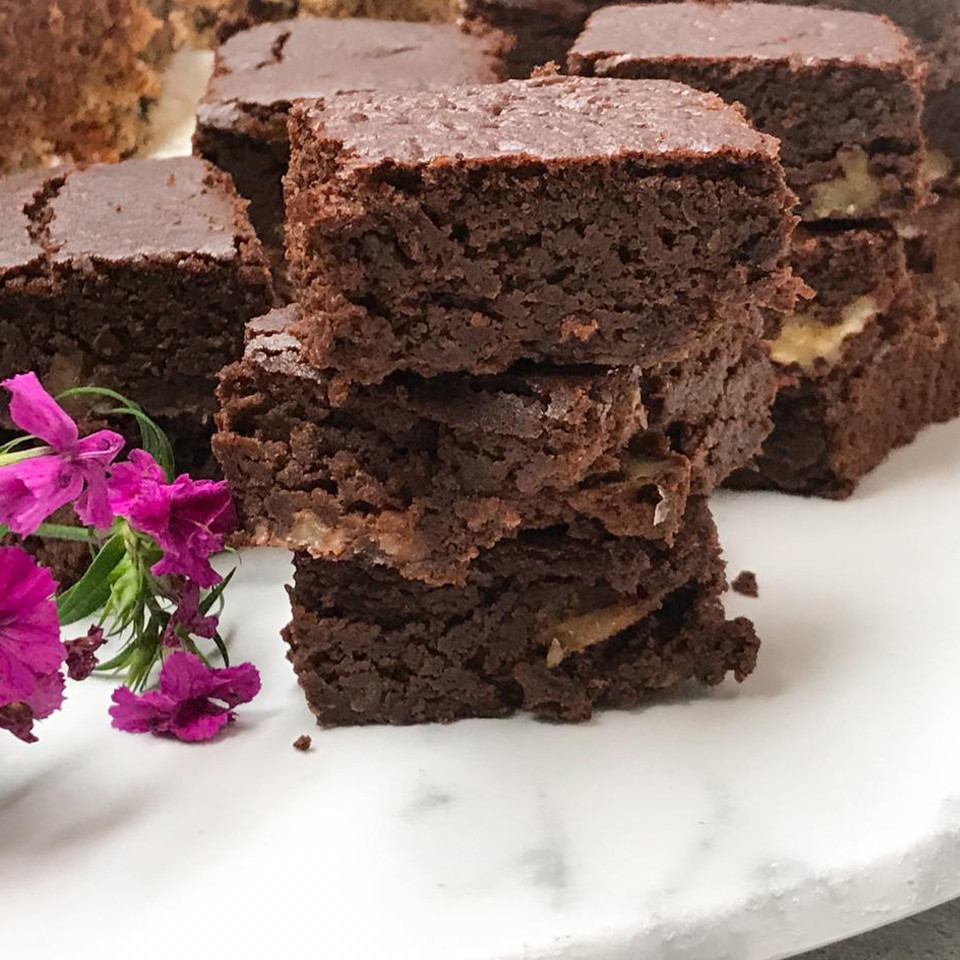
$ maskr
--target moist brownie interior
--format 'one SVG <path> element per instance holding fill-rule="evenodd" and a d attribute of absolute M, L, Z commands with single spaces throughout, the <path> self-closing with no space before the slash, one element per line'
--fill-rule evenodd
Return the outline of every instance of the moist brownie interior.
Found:
<path fill-rule="evenodd" d="M 616 535 L 672 538 L 682 521 L 688 489 L 706 493 L 754 455 L 770 429 L 769 409 L 775 387 L 771 367 L 755 327 L 730 332 L 668 368 L 528 367 L 485 377 L 454 374 L 428 379 L 398 373 L 378 386 L 353 388 L 346 396 L 333 395 L 333 377 L 302 362 L 297 342 L 286 332 L 297 317 L 292 306 L 253 323 L 244 361 L 223 371 L 215 451 L 233 488 L 246 538 L 255 543 L 284 545 L 325 557 L 359 557 L 398 568 L 405 576 L 436 582 L 459 581 L 478 551 L 520 531 L 591 516 Z"/>
<path fill-rule="evenodd" d="M 481 554 L 463 586 L 432 586 L 407 580 L 387 569 L 355 562 L 328 562 L 297 554 L 292 622 L 285 632 L 295 672 L 321 725 L 447 721 L 464 717 L 505 716 L 522 709 L 552 720 L 585 720 L 595 708 L 633 708 L 651 691 L 674 687 L 690 679 L 716 685 L 730 672 L 742 680 L 754 667 L 758 644 L 752 625 L 745 619 L 726 621 L 719 598 L 725 584 L 715 529 L 704 500 L 692 500 L 675 544 L 604 536 L 591 525 L 526 533 Z"/>
<path fill-rule="evenodd" d="M 560 363 L 651 364 L 681 356 L 698 337 L 709 337 L 758 308 L 791 309 L 798 284 L 784 263 L 794 223 L 774 140 L 754 131 L 736 110 L 715 97 L 666 81 L 641 82 L 548 77 L 535 80 L 412 94 L 354 94 L 296 107 L 292 116 L 293 159 L 287 181 L 287 243 L 291 274 L 303 314 L 297 330 L 309 362 L 338 370 L 346 381 L 376 382 L 400 367 L 428 376 L 448 371 L 497 372 L 522 359 Z"/>

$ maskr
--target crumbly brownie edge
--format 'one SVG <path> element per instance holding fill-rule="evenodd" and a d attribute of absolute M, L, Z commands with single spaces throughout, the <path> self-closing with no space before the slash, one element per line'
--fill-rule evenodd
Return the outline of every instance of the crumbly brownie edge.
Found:
<path fill-rule="evenodd" d="M 737 467 L 750 461 L 771 429 L 770 408 L 776 388 L 771 363 L 754 327 L 732 333 L 679 363 L 643 371 L 629 369 L 549 371 L 533 369 L 492 378 L 449 377 L 427 381 L 398 375 L 379 387 L 353 389 L 346 397 L 331 399 L 331 378 L 304 365 L 284 326 L 296 310 L 288 308 L 263 319 L 284 318 L 270 334 L 253 337 L 244 360 L 223 371 L 215 451 L 234 490 L 246 542 L 286 546 L 322 556 L 360 556 L 401 569 L 405 576 L 437 582 L 460 579 L 476 551 L 526 528 L 547 526 L 579 516 L 593 516 L 615 534 L 671 539 L 681 521 L 688 487 L 706 494 Z"/>
<path fill-rule="evenodd" d="M 430 587 L 409 582 L 381 569 L 313 561 L 298 554 L 293 600 L 293 620 L 284 633 L 296 674 L 321 725 L 447 721 L 474 716 L 505 716 L 522 709 L 551 720 L 588 720 L 594 709 L 635 707 L 650 691 L 670 688 L 690 680 L 716 685 L 730 672 L 742 680 L 753 670 L 759 644 L 749 620 L 726 621 L 718 598 L 725 585 L 714 527 L 704 504 L 693 507 L 685 537 L 668 553 L 651 554 L 633 540 L 606 546 L 560 537 L 545 551 L 525 542 L 512 542 L 487 554 L 464 587 Z"/>
<path fill-rule="evenodd" d="M 777 164 L 694 164 L 680 177 L 624 159 L 562 166 L 513 161 L 490 165 L 454 162 L 417 169 L 381 167 L 356 179 L 335 174 L 342 160 L 338 143 L 318 143 L 316 156 L 295 148 L 287 183 L 287 253 L 303 313 L 297 332 L 312 363 L 337 368 L 347 381 L 376 382 L 398 368 L 429 376 L 452 370 L 494 373 L 521 359 L 562 363 L 653 363 L 682 354 L 687 344 L 711 334 L 754 305 L 791 310 L 799 284 L 783 261 L 794 223 L 789 211 L 792 202 Z M 675 209 L 663 198 L 683 194 L 686 227 L 667 213 L 658 226 L 618 226 L 630 210 Z M 705 250 L 696 238 L 726 234 L 729 256 Z M 604 223 L 588 243 L 575 237 L 578 222 Z M 486 186 L 479 204 L 466 185 L 478 174 Z M 526 204 L 531 211 L 508 225 L 490 226 Z M 533 178 L 539 195 L 554 196 L 550 205 L 528 203 Z M 593 194 L 610 198 L 589 211 L 580 197 Z M 690 226 L 694 211 L 699 225 L 695 237 Z M 594 261 L 591 277 L 579 273 Z M 689 247 L 700 255 L 683 258 Z M 637 277 L 646 277 L 638 295 Z M 499 244 L 497 230 L 508 240 Z"/>

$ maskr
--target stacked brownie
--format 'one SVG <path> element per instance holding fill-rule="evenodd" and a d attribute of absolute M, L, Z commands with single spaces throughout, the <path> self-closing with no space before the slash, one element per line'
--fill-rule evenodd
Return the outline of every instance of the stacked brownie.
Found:
<path fill-rule="evenodd" d="M 757 127 L 780 138 L 787 181 L 799 197 L 804 226 L 794 241 L 794 267 L 812 289 L 771 346 L 784 380 L 774 410 L 775 429 L 749 473 L 740 475 L 737 482 L 834 497 L 848 496 L 862 476 L 879 463 L 894 446 L 910 441 L 919 429 L 941 415 L 937 387 L 947 333 L 942 319 L 907 265 L 903 232 L 930 198 L 922 126 L 924 70 L 909 40 L 891 21 L 865 13 L 742 2 L 733 4 L 681 3 L 607 7 L 593 15 L 569 54 L 569 68 L 574 74 L 637 79 L 670 78 L 719 93 L 727 101 L 740 103 Z"/>
<path fill-rule="evenodd" d="M 502 79 L 501 42 L 490 36 L 480 38 L 463 35 L 454 25 L 311 18 L 261 25 L 233 36 L 218 50 L 213 76 L 198 111 L 194 151 L 231 174 L 239 191 L 251 201 L 251 218 L 279 278 L 283 279 L 283 212 L 282 181 L 289 159 L 287 121 L 291 103 L 300 98 L 323 98 L 341 91 L 375 89 L 400 90 L 495 82 Z"/>
<path fill-rule="evenodd" d="M 223 372 L 215 450 L 233 487 L 248 540 L 297 550 L 289 656 L 321 724 L 445 720 L 526 710 L 548 717 L 582 720 L 596 707 L 634 705 L 647 690 L 750 673 L 758 644 L 748 621 L 727 621 L 722 610 L 723 566 L 705 494 L 755 453 L 768 430 L 775 376 L 761 338 L 795 302 L 797 283 L 787 264 L 794 219 L 775 144 L 717 98 L 674 83 L 543 77 L 536 80 L 413 92 L 340 94 L 292 108 L 290 130 L 292 157 L 286 183 L 287 248 L 296 303 L 251 324 L 245 358 Z"/>

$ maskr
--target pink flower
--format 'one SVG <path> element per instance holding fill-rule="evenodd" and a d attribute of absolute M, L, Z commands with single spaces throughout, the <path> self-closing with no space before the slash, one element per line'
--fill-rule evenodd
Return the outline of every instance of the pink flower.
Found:
<path fill-rule="evenodd" d="M 11 394 L 9 409 L 11 419 L 23 430 L 50 445 L 51 453 L 32 457 L 0 467 L 0 522 L 19 535 L 32 534 L 43 521 L 62 506 L 72 502 L 82 523 L 101 529 L 109 528 L 113 518 L 107 493 L 106 471 L 123 447 L 124 439 L 112 431 L 102 430 L 81 439 L 77 425 L 44 389 L 33 372 L 4 380 L 2 384 Z"/>
<path fill-rule="evenodd" d="M 64 679 L 60 673 L 51 673 L 40 679 L 34 692 L 26 699 L 0 708 L 0 729 L 6 729 L 25 742 L 30 743 L 36 742 L 37 738 L 32 731 L 34 721 L 45 719 L 61 707 L 64 699 Z"/>
<path fill-rule="evenodd" d="M 91 675 L 98 664 L 97 651 L 105 641 L 103 628 L 97 625 L 92 625 L 85 636 L 65 643 L 67 652 L 66 663 L 69 678 L 74 681 L 82 681 Z"/>
<path fill-rule="evenodd" d="M 140 449 L 130 453 L 129 462 L 116 465 L 111 473 L 110 488 L 111 506 L 115 513 L 126 518 L 134 528 L 151 536 L 164 553 L 163 558 L 152 568 L 155 574 L 184 575 L 203 588 L 214 585 L 220 578 L 210 565 L 209 558 L 223 548 L 224 537 L 235 528 L 235 514 L 226 482 L 195 481 L 185 474 L 167 484 L 163 472 L 150 455 Z"/>
<path fill-rule="evenodd" d="M 27 701 L 36 694 L 42 683 L 52 674 L 57 674 L 67 654 L 59 638 L 59 626 L 55 599 L 56 583 L 48 570 L 40 566 L 20 547 L 0 548 L 0 707 Z"/>
<path fill-rule="evenodd" d="M 202 741 L 210 739 L 235 718 L 232 708 L 252 700 L 260 690 L 260 677 L 255 667 L 249 663 L 222 669 L 208 667 L 196 655 L 178 651 L 169 656 L 161 671 L 159 689 L 138 696 L 125 687 L 118 688 L 113 695 L 114 706 L 109 709 L 113 727 L 127 732 L 174 736 L 183 741 Z"/>
<path fill-rule="evenodd" d="M 199 610 L 200 596 L 200 587 L 194 582 L 189 580 L 184 582 L 180 595 L 179 605 L 170 618 L 164 630 L 162 641 L 166 647 L 180 647 L 180 640 L 176 631 L 181 626 L 187 635 L 211 639 L 216 635 L 219 623 L 218 618 L 214 616 L 204 616 Z"/>

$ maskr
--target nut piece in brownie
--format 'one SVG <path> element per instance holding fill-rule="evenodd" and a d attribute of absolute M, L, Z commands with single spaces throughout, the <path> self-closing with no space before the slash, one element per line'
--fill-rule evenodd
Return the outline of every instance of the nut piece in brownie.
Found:
<path fill-rule="evenodd" d="M 957 389 L 950 390 L 943 372 L 947 357 L 947 327 L 930 298 L 931 283 L 918 285 L 908 267 L 904 241 L 893 229 L 873 228 L 799 234 L 795 244 L 795 264 L 817 295 L 786 323 L 771 349 L 773 360 L 782 367 L 785 383 L 773 407 L 774 428 L 751 470 L 734 475 L 734 486 L 763 487 L 834 498 L 848 497 L 863 476 L 877 466 L 893 448 L 911 441 L 921 428 L 939 418 Z"/>
<path fill-rule="evenodd" d="M 5 0 L 0 6 L 0 175 L 62 159 L 80 161 L 115 160 L 132 152 L 144 134 L 143 105 L 158 92 L 159 80 L 143 56 L 159 24 L 142 0 Z"/>
<path fill-rule="evenodd" d="M 889 20 L 864 13 L 744 2 L 727 4 L 669 3 L 605 8 L 593 15 L 569 54 L 570 71 L 575 74 L 637 79 L 669 78 L 720 94 L 725 100 L 741 102 L 757 127 L 779 138 L 788 182 L 801 199 L 800 212 L 805 219 L 868 219 L 894 217 L 915 210 L 925 197 L 924 144 L 921 128 L 924 69 L 908 37 Z"/>
<path fill-rule="evenodd" d="M 913 440 L 920 429 L 936 420 L 946 332 L 922 303 L 915 301 L 896 308 L 845 343 L 839 361 L 817 374 L 802 376 L 779 392 L 773 411 L 775 428 L 750 472 L 741 472 L 732 479 L 734 487 L 769 488 L 835 499 L 850 497 L 861 478 L 880 464 L 892 450 Z"/>
<path fill-rule="evenodd" d="M 228 177 L 200 159 L 184 157 L 166 160 L 147 160 L 15 176 L 0 182 L 0 379 L 25 370 L 34 369 L 53 393 L 82 384 L 103 385 L 126 394 L 155 415 L 179 422 L 178 431 L 191 422 L 200 438 L 214 411 L 217 372 L 242 354 L 244 323 L 270 308 L 272 298 L 268 271 L 258 242 L 245 215 L 245 203 L 234 191 Z"/>
<path fill-rule="evenodd" d="M 845 340 L 860 333 L 887 310 L 910 288 L 912 281 L 907 266 L 903 240 L 892 227 L 873 226 L 869 228 L 799 229 L 794 238 L 793 253 L 794 268 L 812 290 L 813 296 L 799 305 L 796 312 L 786 317 L 778 337 L 773 340 L 771 350 L 774 361 L 783 366 L 794 366 L 807 372 L 828 367 L 840 356 Z"/>
<path fill-rule="evenodd" d="M 775 139 L 757 132 L 718 97 L 667 81 L 639 82 L 550 76 L 527 81 L 405 94 L 353 94 L 295 106 L 291 119 L 292 161 L 286 182 L 288 259 L 302 314 L 297 333 L 312 364 L 337 370 L 345 381 L 376 382 L 400 368 L 428 376 L 450 371 L 497 373 L 522 359 L 553 363 L 652 364 L 686 354 L 690 345 L 760 309 L 791 309 L 798 285 L 785 261 L 794 224 Z"/>
<path fill-rule="evenodd" d="M 277 260 L 282 260 L 283 177 L 288 165 L 287 113 L 297 98 L 322 98 L 344 90 L 383 89 L 401 90 L 497 81 L 502 78 L 502 67 L 495 41 L 463 35 L 452 25 L 355 20 L 305 19 L 264 25 L 235 35 L 218 50 L 213 77 L 198 110 L 194 150 L 231 174 L 240 193 L 251 200 L 251 218 L 260 237 Z"/>
<path fill-rule="evenodd" d="M 252 323 L 245 359 L 223 371 L 215 450 L 233 490 L 246 542 L 282 545 L 328 559 L 353 558 L 393 567 L 406 577 L 437 583 L 462 581 L 478 551 L 526 530 L 591 518 L 613 535 L 672 539 L 682 522 L 688 490 L 706 493 L 757 452 L 771 425 L 769 413 L 775 387 L 770 361 L 754 330 L 735 331 L 668 368 L 518 368 L 500 375 L 449 374 L 427 380 L 402 372 L 375 386 L 354 386 L 344 395 L 335 394 L 331 376 L 301 362 L 297 342 L 287 331 L 297 314 L 291 306 Z"/>
<path fill-rule="evenodd" d="M 285 631 L 290 657 L 310 706 L 322 726 L 377 723 L 399 724 L 509 715 L 521 709 L 546 718 L 570 721 L 587 720 L 594 709 L 635 707 L 649 691 L 667 689 L 690 680 L 717 685 L 729 672 L 742 681 L 755 666 L 758 644 L 752 624 L 747 619 L 726 620 L 719 597 L 726 584 L 715 529 L 704 499 L 693 499 L 674 543 L 607 537 L 591 525 L 526 532 L 481 554 L 463 585 L 433 586 L 406 580 L 390 569 L 353 562 L 329 562 L 297 553 L 292 621 Z"/>

